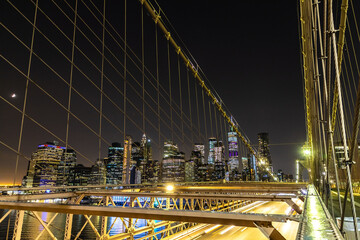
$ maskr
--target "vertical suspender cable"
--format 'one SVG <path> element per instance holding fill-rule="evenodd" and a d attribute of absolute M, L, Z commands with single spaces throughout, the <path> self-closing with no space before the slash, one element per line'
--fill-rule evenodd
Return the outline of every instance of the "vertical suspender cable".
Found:
<path fill-rule="evenodd" d="M 183 112 L 182 97 L 182 93 L 181 76 L 180 60 L 180 56 L 178 55 L 177 59 L 178 59 L 177 63 L 178 71 L 179 89 L 180 105 L 180 112 L 181 124 L 182 138 L 182 142 L 184 145 L 184 127 Z M 179 54 L 179 51 L 178 52 Z"/>
<path fill-rule="evenodd" d="M 65 145 L 65 151 L 67 151 L 68 145 L 69 128 L 70 118 L 71 103 L 72 89 L 73 75 L 74 63 L 75 43 L 76 39 L 77 19 L 77 14 L 78 0 L 75 1 L 74 18 L 73 34 L 72 43 L 71 63 L 70 70 L 69 88 L 68 97 L 67 116 L 66 130 Z M 64 167 L 63 176 L 63 180 L 65 177 L 65 169 Z M 64 166 L 65 167 L 67 160 L 68 159 L 65 159 Z M 68 153 L 64 156 L 67 158 L 68 157 Z"/>
<path fill-rule="evenodd" d="M 126 107 L 127 99 L 127 0 L 125 0 L 124 3 L 124 74 L 123 72 L 124 80 L 123 100 L 124 108 L 123 112 L 124 110 L 123 131 L 124 150 L 125 152 L 125 148 L 126 130 L 126 120 L 127 114 L 126 116 L 126 111 L 127 105 Z M 124 179 L 122 179 L 122 182 L 124 182 Z M 124 175 L 122 172 L 122 176 Z M 124 173 L 124 168 L 123 171 Z"/>
<path fill-rule="evenodd" d="M 205 146 L 207 146 L 207 144 L 206 143 L 208 140 L 208 136 L 207 125 L 206 116 L 205 101 L 204 96 L 204 92 L 201 88 L 202 99 L 203 105 L 204 122 L 205 136 L 205 140 L 204 144 L 206 144 Z"/>
<path fill-rule="evenodd" d="M 157 106 L 158 124 L 158 141 L 159 151 L 161 148 L 161 127 L 160 108 L 160 92 L 159 73 L 159 65 L 158 46 L 158 40 L 157 25 L 157 21 L 155 21 L 155 37 L 156 63 L 156 81 L 157 99 Z"/>
<path fill-rule="evenodd" d="M 355 207 L 354 202 L 351 179 L 351 170 L 349 164 L 348 150 L 347 152 L 348 147 L 345 129 L 344 114 L 342 98 L 341 86 L 340 77 L 340 71 L 337 52 L 336 51 L 337 47 L 336 46 L 336 39 L 334 26 L 333 13 L 331 9 L 330 14 L 331 18 L 330 19 L 330 31 L 332 39 L 333 46 L 334 60 L 335 69 L 337 86 L 336 90 L 338 97 L 339 110 L 340 116 L 341 131 L 343 144 L 344 148 L 344 153 L 346 166 L 346 170 L 348 179 L 347 184 L 350 191 L 351 204 L 354 223 L 355 234 L 355 238 L 358 239 L 358 228 L 357 224 L 356 211 Z M 344 208 L 346 205 L 346 200 L 344 195 Z M 342 213 L 344 215 L 345 208 Z M 343 215 L 342 218 L 343 221 Z"/>
<path fill-rule="evenodd" d="M 186 69 L 187 73 L 187 81 L 188 93 L 188 97 L 189 113 L 190 122 L 191 138 L 193 144 L 194 142 L 194 133 L 193 130 L 194 132 L 193 124 L 192 111 L 191 104 L 192 106 L 191 99 L 190 83 L 189 70 L 190 69 Z"/>
<path fill-rule="evenodd" d="M 172 103 L 172 92 L 171 75 L 171 68 L 170 63 L 171 65 L 170 58 L 170 47 L 169 36 L 167 36 L 167 49 L 168 71 L 169 89 L 169 98 L 170 112 L 171 130 L 171 139 L 174 143 L 174 134 L 173 121 L 173 117 L 172 110 L 173 112 Z"/>
<path fill-rule="evenodd" d="M 316 17 L 319 2 L 316 0 L 314 1 L 315 10 L 313 7 L 312 15 L 313 33 L 314 45 L 315 63 L 314 61 L 315 69 L 315 74 L 314 78 L 315 88 L 315 96 L 317 109 L 320 114 L 318 121 L 318 136 L 319 142 L 318 146 L 320 147 L 321 172 L 320 176 L 323 180 L 322 190 L 321 192 L 323 195 L 328 193 L 327 189 L 328 189 L 325 177 L 327 175 L 323 175 L 322 172 L 325 172 L 324 165 L 327 166 L 325 161 L 324 156 L 326 152 L 326 142 L 324 120 L 322 104 L 322 98 L 320 80 L 320 76 L 318 60 L 318 46 L 317 42 L 321 42 L 321 34 L 317 35 L 317 28 L 320 28 L 321 26 L 317 24 Z M 316 40 L 319 39 L 319 41 Z"/>
<path fill-rule="evenodd" d="M 144 46 L 144 23 L 143 16 L 144 18 L 143 9 L 143 5 L 141 5 L 141 39 L 142 57 L 142 101 L 143 99 L 142 106 L 142 129 L 144 134 L 146 130 L 145 127 L 145 71 Z"/>
<path fill-rule="evenodd" d="M 210 127 L 211 137 L 216 137 L 214 138 L 219 139 L 217 138 L 217 134 L 216 132 L 214 136 L 213 130 L 212 117 L 211 104 L 209 100 L 208 105 L 209 113 Z"/>
<path fill-rule="evenodd" d="M 33 25 L 31 43 L 29 57 L 27 72 L 27 77 L 25 91 L 21 118 L 21 122 L 20 129 L 18 144 L 17 152 L 15 170 L 14 175 L 13 186 L 14 184 L 15 186 L 18 167 L 18 165 L 20 154 L 22 139 L 23 130 L 24 122 L 26 107 L 28 91 L 28 89 L 30 78 L 31 65 L 32 63 L 33 50 L 35 35 L 37 17 L 38 5 L 38 0 L 36 2 L 35 9 Z"/>
<path fill-rule="evenodd" d="M 100 161 L 101 157 L 101 144 L 102 138 L 101 140 L 102 130 L 102 114 L 103 96 L 103 87 L 104 69 L 104 58 L 105 36 L 105 16 L 106 4 L 106 0 L 104 0 L 103 18 L 102 44 L 102 53 L 101 72 L 101 80 L 100 95 L 99 120 L 99 137 L 98 142 L 99 140 L 98 151 L 98 158 Z"/>
<path fill-rule="evenodd" d="M 195 97 L 196 101 L 196 109 L 197 117 L 198 133 L 198 141 L 200 141 L 201 137 L 200 132 L 201 130 L 200 125 L 200 121 L 199 106 L 198 95 L 197 84 L 194 80 Z M 204 141 L 204 144 L 206 144 L 206 141 Z"/>
<path fill-rule="evenodd" d="M 214 111 L 215 129 L 216 132 L 215 135 L 217 139 L 219 135 L 218 127 L 217 116 L 217 112 L 215 106 L 213 106 L 214 110 L 212 111 Z M 220 136 L 222 136 L 221 133 Z M 221 127 L 220 129 L 222 129 Z"/>
<path fill-rule="evenodd" d="M 327 183 L 329 183 L 329 162 L 332 158 L 335 175 L 336 181 L 336 186 L 338 195 L 338 199 L 341 213 L 341 200 L 339 186 L 338 181 L 338 175 L 336 163 L 335 158 L 335 153 L 333 141 L 333 131 L 331 127 L 330 120 L 330 114 L 328 100 L 328 93 L 326 67 L 326 59 L 332 55 L 330 54 L 324 55 L 326 47 L 326 41 L 329 35 L 325 34 L 324 43 L 322 40 L 322 34 L 320 20 L 319 7 L 317 3 L 316 8 L 316 19 L 318 23 L 317 25 L 319 34 L 319 41 L 321 60 L 323 81 L 324 101 L 324 107 L 327 112 L 326 117 L 327 115 L 328 138 L 330 142 L 329 147 L 325 150 L 329 151 L 327 153 L 326 169 L 327 169 L 326 173 Z M 324 6 L 324 10 L 326 14 L 327 0 L 326 0 Z M 327 17 L 324 17 L 324 21 L 326 22 Z M 326 32 L 326 28 L 324 28 L 324 32 Z M 331 190 L 329 185 L 329 192 Z M 330 198 L 332 197 L 330 192 Z"/>

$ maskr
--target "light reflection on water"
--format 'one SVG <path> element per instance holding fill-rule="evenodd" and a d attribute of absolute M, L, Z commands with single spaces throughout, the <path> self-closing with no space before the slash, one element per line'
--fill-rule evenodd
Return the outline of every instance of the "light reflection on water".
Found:
<path fill-rule="evenodd" d="M 33 214 L 29 212 L 25 212 L 24 218 L 24 222 L 21 240 L 31 240 L 35 239 L 38 235 L 44 228 L 38 221 Z M 64 231 L 66 219 L 66 214 L 58 214 L 58 215 L 51 224 L 50 228 L 54 235 L 59 239 L 63 239 L 64 235 Z M 87 219 L 81 215 L 73 215 L 72 236 L 73 239 L 81 229 Z M 124 232 L 126 228 L 120 218 L 118 218 L 115 223 L 109 234 L 110 236 L 118 234 Z M 91 227 L 90 224 L 87 224 L 82 233 L 79 239 L 96 239 L 96 236 Z M 9 217 L 7 217 L 4 221 L 0 223 L 0 240 L 6 239 Z M 13 229 L 15 221 L 16 213 L 14 210 L 10 215 L 9 235 L 8 239 L 12 238 Z M 40 212 L 42 213 L 37 213 L 45 223 L 49 222 L 55 213 Z M 100 233 L 101 223 L 101 216 L 94 216 L 90 219 L 94 225 Z M 146 226 L 146 220 L 140 218 L 136 223 L 136 228 Z M 111 224 L 115 221 L 116 217 L 108 217 L 108 228 L 107 232 L 109 231 Z M 50 235 L 45 230 L 40 239 L 50 239 Z M 0 209 L 0 218 L 9 210 L 4 210 Z M 145 236 L 145 233 L 135 236 L 138 238 Z M 163 227 L 156 230 L 159 231 L 165 227 Z M 125 218 L 126 222 L 129 220 Z M 135 218 L 134 221 L 135 224 Z"/>

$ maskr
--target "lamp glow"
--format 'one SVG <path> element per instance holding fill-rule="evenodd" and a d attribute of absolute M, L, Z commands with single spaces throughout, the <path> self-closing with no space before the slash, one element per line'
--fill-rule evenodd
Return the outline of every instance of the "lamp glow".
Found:
<path fill-rule="evenodd" d="M 166 188 L 167 191 L 173 191 L 174 190 L 174 186 L 172 185 L 167 185 Z"/>
<path fill-rule="evenodd" d="M 305 156 L 310 156 L 311 152 L 310 149 L 304 149 L 303 152 Z"/>

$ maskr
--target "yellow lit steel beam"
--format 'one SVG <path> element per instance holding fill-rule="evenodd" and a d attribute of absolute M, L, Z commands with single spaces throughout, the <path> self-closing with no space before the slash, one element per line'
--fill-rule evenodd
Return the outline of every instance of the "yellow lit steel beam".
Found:
<path fill-rule="evenodd" d="M 345 39 L 346 23 L 347 19 L 348 1 L 349 0 L 342 0 L 341 7 L 341 12 L 339 29 L 338 48 L 337 50 L 338 60 L 339 76 L 341 72 L 342 57 L 343 55 L 343 50 Z M 337 107 L 339 99 L 337 82 L 335 80 L 334 91 L 334 95 L 332 109 L 332 120 L 331 125 L 332 123 L 332 129 L 335 129 L 336 120 L 337 112 Z"/>

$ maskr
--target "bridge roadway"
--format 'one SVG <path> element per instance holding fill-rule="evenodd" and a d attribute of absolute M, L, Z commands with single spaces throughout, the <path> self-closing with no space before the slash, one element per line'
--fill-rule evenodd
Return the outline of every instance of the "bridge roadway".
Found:
<path fill-rule="evenodd" d="M 172 235 L 166 239 L 177 240 L 193 239 L 202 240 L 225 240 L 230 239 L 234 240 L 239 239 L 253 239 L 262 240 L 268 239 L 260 229 L 256 228 L 243 227 L 233 226 L 216 225 L 206 224 L 201 224 L 189 229 L 188 229 L 183 232 Z M 234 210 L 234 212 L 251 213 L 260 213 L 279 214 L 283 215 L 284 214 L 288 215 L 292 213 L 291 208 L 285 204 L 281 202 L 277 202 L 257 201 L 250 205 Z M 281 234 L 285 239 L 296 239 L 297 231 L 299 223 L 295 221 L 288 221 L 284 223 L 273 223 L 273 225 Z M 299 202 L 301 208 L 303 204 L 302 201 Z"/>

